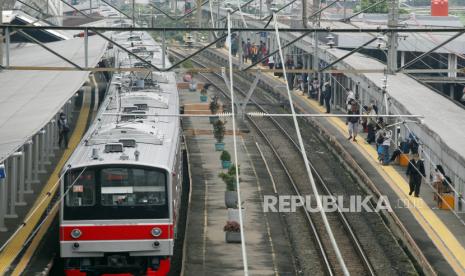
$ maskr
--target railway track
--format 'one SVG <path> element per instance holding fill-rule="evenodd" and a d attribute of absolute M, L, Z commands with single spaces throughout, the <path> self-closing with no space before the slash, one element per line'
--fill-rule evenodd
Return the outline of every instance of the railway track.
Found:
<path fill-rule="evenodd" d="M 295 141 L 295 137 L 289 136 L 289 130 L 284 127 L 274 118 L 268 117 L 264 118 L 248 118 L 262 139 L 264 145 L 268 148 L 265 153 L 259 148 L 263 158 L 278 163 L 272 164 L 273 168 L 280 167 L 281 175 L 276 176 L 277 170 L 273 169 L 271 177 L 275 178 L 276 187 L 278 194 L 287 190 L 284 186 L 291 187 L 294 195 L 303 196 L 313 195 L 308 179 L 305 173 L 305 168 L 299 148 Z M 350 273 L 356 275 L 377 275 L 366 253 L 343 212 L 339 208 L 337 212 L 327 213 L 328 218 Z M 328 234 L 324 227 L 320 214 L 307 211 L 302 207 L 300 214 L 303 216 L 314 242 L 314 248 L 320 259 L 320 271 L 324 271 L 326 275 L 342 274 L 342 269 L 337 261 L 336 255 L 330 243 Z M 229 99 L 228 90 L 220 75 L 201 75 L 211 83 Z M 320 190 L 320 194 L 333 195 L 327 185 L 325 180 L 318 172 L 311 162 L 310 162 Z M 281 103 L 267 104 L 265 108 L 252 98 L 253 111 L 265 112 L 276 111 Z M 236 85 L 235 89 L 245 97 L 245 91 Z M 303 271 L 309 270 L 304 263 L 299 263 Z M 206 67 L 201 62 L 194 60 L 200 67 Z M 259 99 L 266 102 L 271 99 Z M 173 51 L 179 57 L 183 56 Z"/>

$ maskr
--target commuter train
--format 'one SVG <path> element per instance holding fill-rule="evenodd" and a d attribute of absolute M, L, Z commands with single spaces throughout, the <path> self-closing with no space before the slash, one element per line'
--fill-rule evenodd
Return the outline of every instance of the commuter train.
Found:
<path fill-rule="evenodd" d="M 179 97 L 174 73 L 144 72 L 126 72 L 113 75 L 107 94 L 96 115 L 95 120 L 65 165 L 62 172 L 61 193 L 64 197 L 61 204 L 60 217 L 60 253 L 64 263 L 65 275 L 69 276 L 80 275 L 167 275 L 170 269 L 170 265 L 177 228 L 177 220 L 182 190 L 182 165 L 180 120 L 178 116 L 171 116 L 179 113 Z M 161 66 L 162 59 L 161 47 L 145 32 L 123 32 L 112 35 L 117 43 L 156 65 Z M 143 63 L 113 46 L 117 67 L 145 67 Z"/>

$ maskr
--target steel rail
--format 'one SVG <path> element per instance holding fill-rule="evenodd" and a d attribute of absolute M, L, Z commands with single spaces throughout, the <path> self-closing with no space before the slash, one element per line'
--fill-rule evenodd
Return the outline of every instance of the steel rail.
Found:
<path fill-rule="evenodd" d="M 346 217 L 338 205 L 338 215 L 357 253 L 362 261 L 362 263 L 369 274 L 370 275 L 376 275 L 376 273 L 357 236 L 356 235 Z M 334 195 L 330 190 L 322 177 L 318 172 L 311 161 L 309 159 L 308 161 L 312 170 L 315 174 L 320 182 L 320 186 L 324 189 L 327 194 L 334 196 Z M 300 152 L 300 148 L 295 141 L 276 120 L 272 117 L 268 117 L 271 121 L 278 129 L 281 132 L 291 141 L 297 151 Z M 208 80 L 224 94 L 228 97 L 227 93 L 223 89 L 218 87 L 211 79 L 206 76 L 201 75 Z M 252 119 L 248 117 L 249 119 L 262 134 L 263 137 L 268 143 L 270 143 L 267 136 L 263 134 L 263 132 L 256 124 Z M 260 110 L 264 113 L 267 111 L 259 104 L 252 99 L 249 100 Z M 243 95 L 247 93 L 236 87 L 234 88 Z M 201 66 L 205 66 L 199 62 L 192 59 L 193 62 L 198 64 Z M 269 144 L 274 153 L 278 154 L 271 144 Z M 178 53 L 176 53 L 179 56 L 183 56 Z M 219 74 L 215 74 L 220 78 Z M 282 161 L 278 156 L 278 160 Z M 284 170 L 288 173 L 287 169 Z M 294 181 L 292 185 L 295 185 Z M 173 50 L 171 52 L 175 53 Z M 300 192 L 298 195 L 300 196 Z"/>
<path fill-rule="evenodd" d="M 317 230 L 315 225 L 308 211 L 304 211 L 306 219 L 310 226 L 311 230 L 313 234 L 318 247 L 320 255 L 324 262 L 327 272 L 330 276 L 334 275 L 332 268 L 322 242 L 320 235 Z M 270 147 L 274 152 L 277 157 L 280 164 L 283 168 L 285 172 L 291 183 L 294 190 L 299 197 L 301 197 L 301 194 L 295 182 L 288 169 L 285 165 L 283 160 L 279 156 L 274 147 L 270 146 Z M 229 94 L 222 88 L 217 85 L 217 82 L 213 80 L 209 77 L 201 74 L 203 78 L 207 79 L 213 86 L 217 88 L 225 97 L 230 98 Z M 196 60 L 192 59 L 192 61 L 200 66 L 204 67 L 205 65 Z M 182 55 L 172 50 L 170 51 L 179 57 L 177 58 L 182 57 Z M 246 93 L 236 87 L 235 89 L 244 95 Z M 220 74 L 214 73 L 218 78 L 222 78 Z M 266 136 L 263 136 L 268 143 L 270 142 Z M 256 105 L 260 110 L 265 111 L 258 105 Z M 253 120 L 249 120 L 254 124 Z M 223 83 L 222 81 L 218 83 Z"/>

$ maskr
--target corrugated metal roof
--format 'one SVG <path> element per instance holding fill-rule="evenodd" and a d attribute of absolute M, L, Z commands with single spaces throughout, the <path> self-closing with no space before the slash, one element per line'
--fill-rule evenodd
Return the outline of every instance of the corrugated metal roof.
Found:
<path fill-rule="evenodd" d="M 0 162 L 15 151 L 47 123 L 88 79 L 89 72 L 83 71 L 1 71 L 0 76 L 1 91 L 0 96 Z M 23 46 L 11 49 L 10 65 L 15 66 L 70 66 L 69 64 L 36 45 Z M 84 65 L 84 52 L 83 48 L 84 38 L 76 38 L 70 40 L 48 43 L 48 46 L 79 65 Z M 106 41 L 96 36 L 91 36 L 89 40 L 89 66 L 95 66 L 102 59 L 106 46 Z"/>

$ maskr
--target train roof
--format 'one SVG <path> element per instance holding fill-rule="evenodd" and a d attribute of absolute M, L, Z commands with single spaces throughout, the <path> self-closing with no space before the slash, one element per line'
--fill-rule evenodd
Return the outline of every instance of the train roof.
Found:
<path fill-rule="evenodd" d="M 163 168 L 169 170 L 173 169 L 180 138 L 180 121 L 178 116 L 172 116 L 179 113 L 179 99 L 174 72 L 154 72 L 150 73 L 126 72 L 113 75 L 105 100 L 101 105 L 95 120 L 73 154 L 68 161 L 68 165 L 72 168 L 107 165 L 138 165 Z M 146 56 L 154 64 L 161 63 L 161 51 L 152 51 L 156 49 L 161 49 L 159 44 L 154 41 L 146 32 L 125 32 L 112 35 L 120 45 L 130 45 L 130 41 L 140 41 L 146 47 L 136 54 L 152 53 Z M 120 50 L 117 55 L 119 63 L 121 67 L 133 65 L 136 59 Z"/>

